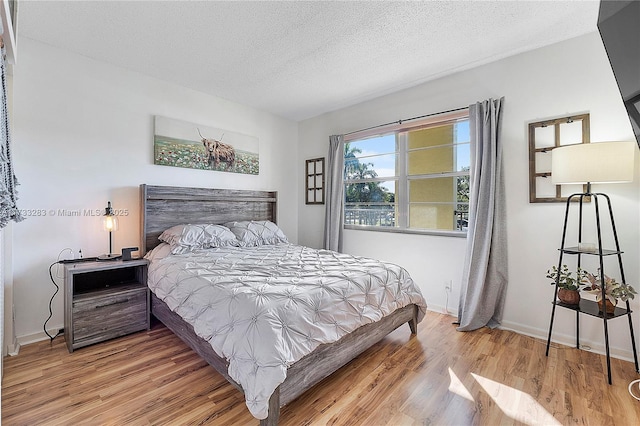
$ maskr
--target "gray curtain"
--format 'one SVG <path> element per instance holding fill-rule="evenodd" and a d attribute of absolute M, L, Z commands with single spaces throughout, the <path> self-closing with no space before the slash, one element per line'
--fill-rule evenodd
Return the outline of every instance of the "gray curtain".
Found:
<path fill-rule="evenodd" d="M 500 138 L 500 127 L 504 98 L 497 100 L 490 99 L 470 106 L 471 162 L 471 190 L 469 204 L 469 223 L 465 264 L 463 273 L 458 315 L 459 331 L 471 331 L 485 326 L 496 327 L 501 323 L 507 284 L 507 267 L 506 208 L 502 159 L 502 146 Z"/>
<path fill-rule="evenodd" d="M 11 219 L 17 222 L 23 220 L 16 205 L 17 195 L 16 187 L 17 181 L 14 174 L 11 153 L 11 138 L 9 124 L 9 119 L 7 105 L 6 67 L 3 59 L 5 56 L 5 48 L 1 48 L 2 58 L 0 57 L 2 90 L 0 102 L 1 102 L 0 125 L 0 228 L 4 228 Z"/>
<path fill-rule="evenodd" d="M 334 135 L 330 137 L 327 167 L 325 217 L 324 240 L 324 248 L 330 250 L 342 252 L 343 209 L 344 189 L 344 139 L 342 135 Z"/>

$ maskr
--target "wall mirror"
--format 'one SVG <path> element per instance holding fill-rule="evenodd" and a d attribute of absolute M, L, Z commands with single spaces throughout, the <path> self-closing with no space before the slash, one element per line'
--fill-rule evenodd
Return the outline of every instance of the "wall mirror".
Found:
<path fill-rule="evenodd" d="M 529 181 L 530 203 L 559 202 L 566 202 L 568 196 L 574 193 L 586 191 L 586 185 L 554 185 L 551 181 L 551 153 L 554 148 L 566 145 L 590 142 L 590 136 L 589 113 L 568 116 L 529 123 L 528 127 L 529 141 Z"/>
<path fill-rule="evenodd" d="M 324 180 L 325 172 L 324 157 L 306 160 L 305 171 L 306 199 L 306 204 L 324 204 Z"/>

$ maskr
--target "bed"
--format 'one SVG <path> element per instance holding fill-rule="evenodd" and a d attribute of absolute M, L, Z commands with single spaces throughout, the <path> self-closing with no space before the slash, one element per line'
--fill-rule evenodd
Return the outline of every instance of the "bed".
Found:
<path fill-rule="evenodd" d="M 232 190 L 141 185 L 142 251 L 152 257 L 149 269 L 149 286 L 151 290 L 151 313 L 184 341 L 233 385 L 245 394 L 248 408 L 261 425 L 278 425 L 280 409 L 403 324 L 408 323 L 412 335 L 416 335 L 418 322 L 425 316 L 426 304 L 406 272 L 395 265 L 279 242 L 271 247 L 219 247 L 153 259 L 154 254 L 165 249 L 159 237 L 165 230 L 182 224 L 224 224 L 229 222 L 262 221 L 276 223 L 277 193 L 269 191 Z M 249 323 L 234 319 L 222 321 L 212 315 L 225 310 L 211 302 L 202 301 L 194 308 L 196 313 L 185 313 L 182 307 L 196 303 L 195 289 L 233 291 L 230 300 L 235 302 L 236 296 L 255 295 L 277 287 L 280 279 L 295 280 L 295 286 L 281 286 L 285 293 L 275 297 L 283 302 L 279 317 L 293 316 L 282 310 L 294 301 L 310 311 L 316 297 L 298 289 L 298 285 L 314 289 L 332 288 L 332 293 L 343 294 L 332 285 L 338 269 L 356 262 L 361 270 L 381 270 L 380 274 L 395 275 L 395 281 L 384 288 L 394 290 L 393 304 L 383 306 L 381 302 L 375 302 L 381 313 L 358 311 L 364 325 L 352 325 L 350 320 L 336 321 L 336 334 L 333 339 L 318 334 L 307 338 L 307 344 L 292 344 L 286 358 L 269 364 L 261 359 L 277 349 L 270 346 L 272 340 L 277 347 L 290 339 L 271 337 L 240 344 L 252 348 L 250 357 L 234 356 L 236 348 L 227 344 L 227 340 L 242 340 L 248 332 L 237 325 Z M 237 358 L 246 361 L 251 357 L 256 365 L 266 366 L 271 369 L 246 371 L 239 368 Z M 352 287 L 359 280 L 367 280 L 355 272 L 340 286 Z M 161 287 L 178 280 L 176 276 L 185 282 L 181 290 Z M 324 275 L 307 276 L 306 272 L 318 268 L 311 265 L 320 265 Z M 316 325 L 317 319 L 300 318 L 310 329 Z M 287 324 L 280 324 L 277 333 L 281 337 L 287 329 Z M 210 319 L 202 307 L 208 304 L 213 312 Z M 256 282 L 258 276 L 266 277 L 268 284 Z M 227 334 L 220 340 L 218 330 L 223 328 Z M 268 268 L 276 268 L 278 272 L 271 275 Z M 372 273 L 368 280 L 373 281 L 379 278 Z M 273 374 L 281 379 L 271 384 Z M 184 293 L 184 299 L 178 300 L 178 293 Z M 226 332 L 235 325 L 238 331 Z M 230 315 L 239 310 L 228 308 Z M 199 280 L 210 280 L 203 285 Z M 260 336 L 270 335 L 265 330 Z M 240 309 L 248 312 L 252 307 Z"/>

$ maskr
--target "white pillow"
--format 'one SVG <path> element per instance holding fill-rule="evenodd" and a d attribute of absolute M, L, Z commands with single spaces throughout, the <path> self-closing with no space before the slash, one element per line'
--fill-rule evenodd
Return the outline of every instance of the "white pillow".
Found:
<path fill-rule="evenodd" d="M 270 221 L 240 221 L 236 222 L 229 222 L 225 224 L 236 237 L 241 247 L 248 247 L 264 245 L 269 245 L 281 243 L 288 243 L 288 239 L 282 230 L 274 223 Z"/>
<path fill-rule="evenodd" d="M 183 254 L 198 249 L 203 249 L 216 247 L 235 246 L 240 245 L 234 234 L 226 227 L 221 225 L 203 224 L 186 224 L 184 225 L 177 225 L 164 231 L 158 239 L 167 243 L 171 246 L 171 254 Z"/>

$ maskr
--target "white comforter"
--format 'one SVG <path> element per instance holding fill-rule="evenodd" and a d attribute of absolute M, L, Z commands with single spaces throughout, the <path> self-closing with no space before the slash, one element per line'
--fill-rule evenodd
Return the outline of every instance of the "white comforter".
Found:
<path fill-rule="evenodd" d="M 217 354 L 228 360 L 230 377 L 243 387 L 248 408 L 255 418 L 264 419 L 268 414 L 268 401 L 272 393 L 285 378 L 288 366 L 308 354 L 320 344 L 333 342 L 364 324 L 374 322 L 402 307 L 412 303 L 420 306 L 418 320 L 422 320 L 426 309 L 425 300 L 407 272 L 399 266 L 370 259 L 294 245 L 280 244 L 247 248 L 230 247 L 199 250 L 185 255 L 170 255 L 150 262 L 148 284 L 150 289 L 174 311 L 191 324 L 198 335 L 209 342 Z"/>

